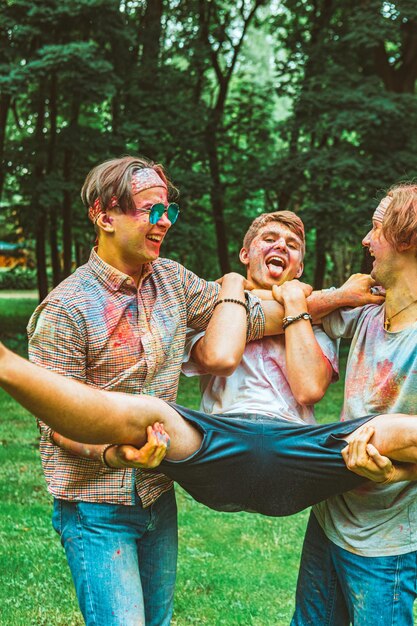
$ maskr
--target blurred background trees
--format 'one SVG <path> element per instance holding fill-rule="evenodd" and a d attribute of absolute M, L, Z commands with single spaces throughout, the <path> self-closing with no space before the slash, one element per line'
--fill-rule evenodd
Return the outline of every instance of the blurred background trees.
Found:
<path fill-rule="evenodd" d="M 243 234 L 250 221 L 261 212 L 289 208 L 299 213 L 307 226 L 308 248 L 305 277 L 317 287 L 343 281 L 350 273 L 367 266 L 359 245 L 376 203 L 390 184 L 416 177 L 417 119 L 417 4 L 412 0 L 395 2 L 339 0 L 147 0 L 7 0 L 0 6 L 0 240 L 32 249 L 36 264 L 40 298 L 87 258 L 94 236 L 78 195 L 88 169 L 107 158 L 137 153 L 163 163 L 180 191 L 181 217 L 167 238 L 163 253 L 210 279 L 238 266 L 237 255 Z"/>

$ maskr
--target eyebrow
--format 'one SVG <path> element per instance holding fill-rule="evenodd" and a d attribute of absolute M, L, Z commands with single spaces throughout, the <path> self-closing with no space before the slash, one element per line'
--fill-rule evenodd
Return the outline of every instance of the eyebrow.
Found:
<path fill-rule="evenodd" d="M 148 206 L 153 206 L 155 203 L 149 200 L 145 200 L 141 203 L 138 204 L 140 205 L 135 205 L 136 208 L 144 208 Z"/>
<path fill-rule="evenodd" d="M 290 233 L 288 236 L 284 235 L 287 241 L 290 241 L 295 243 L 301 246 L 302 244 L 301 240 L 294 234 Z M 269 236 L 278 237 L 282 235 L 283 234 L 276 231 L 270 230 L 265 232 L 261 235 L 264 237 Z"/>

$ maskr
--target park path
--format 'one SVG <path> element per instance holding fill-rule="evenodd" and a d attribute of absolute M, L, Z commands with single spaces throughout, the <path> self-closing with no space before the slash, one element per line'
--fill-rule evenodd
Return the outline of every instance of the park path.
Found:
<path fill-rule="evenodd" d="M 0 299 L 29 299 L 38 300 L 38 290 L 0 290 Z"/>

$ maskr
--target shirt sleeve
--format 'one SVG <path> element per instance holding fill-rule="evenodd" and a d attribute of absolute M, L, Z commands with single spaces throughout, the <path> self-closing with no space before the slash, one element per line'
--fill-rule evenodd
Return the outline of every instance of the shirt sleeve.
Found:
<path fill-rule="evenodd" d="M 192 329 L 187 329 L 186 339 L 182 364 L 182 372 L 185 376 L 190 377 L 195 376 L 202 375 L 207 373 L 193 360 L 191 354 L 192 350 L 195 345 L 204 335 L 204 331 L 196 331 Z"/>
<path fill-rule="evenodd" d="M 202 331 L 206 329 L 213 312 L 214 305 L 217 300 L 220 287 L 218 283 L 207 281 L 198 277 L 194 273 L 180 265 L 180 272 L 186 298 L 187 312 L 187 326 L 199 331 Z M 260 300 L 248 292 L 246 297 L 248 305 L 248 318 L 247 341 L 255 340 L 263 337 L 265 326 L 265 319 Z"/>
<path fill-rule="evenodd" d="M 352 338 L 355 332 L 358 322 L 366 307 L 357 307 L 355 308 L 346 308 L 338 309 L 323 318 L 322 321 L 323 328 L 327 335 L 333 339 L 342 338 Z"/>
<path fill-rule="evenodd" d="M 29 341 L 29 360 L 37 365 L 75 379 L 84 382 L 86 377 L 86 360 L 85 341 L 77 325 L 70 315 L 67 309 L 61 302 L 49 301 L 41 304 L 32 315 L 27 328 Z M 51 441 L 52 429 L 40 420 L 36 420 L 42 437 L 47 440 Z"/>
<path fill-rule="evenodd" d="M 316 339 L 324 355 L 328 360 L 331 366 L 333 371 L 332 376 L 332 382 L 336 382 L 339 378 L 339 360 L 338 356 L 339 350 L 339 340 L 330 338 L 323 330 L 320 326 L 314 325 L 313 328 Z"/>
<path fill-rule="evenodd" d="M 29 360 L 44 368 L 52 370 L 62 375 L 73 378 L 83 383 L 86 379 L 86 362 L 87 358 L 86 345 L 86 332 L 81 332 L 79 325 L 70 313 L 67 306 L 59 301 L 48 301 L 37 308 L 31 318 L 28 325 L 29 351 Z"/>

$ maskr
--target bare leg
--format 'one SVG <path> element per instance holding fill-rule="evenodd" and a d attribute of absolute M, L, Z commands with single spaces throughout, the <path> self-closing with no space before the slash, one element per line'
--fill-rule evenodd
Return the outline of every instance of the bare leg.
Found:
<path fill-rule="evenodd" d="M 184 419 L 171 407 L 162 400 L 144 395 L 133 395 L 99 390 L 39 367 L 17 356 L 0 344 L 0 386 L 34 415 L 66 437 L 85 443 L 130 443 L 140 448 L 146 441 L 146 427 L 157 421 L 163 424 L 170 437 L 171 444 L 166 458 L 176 460 L 187 457 L 199 448 L 202 438 L 200 432 Z"/>
<path fill-rule="evenodd" d="M 373 427 L 375 431 L 370 441 L 378 450 L 383 455 L 397 461 L 413 463 L 417 463 L 417 415 L 395 414 L 386 414 L 377 416 L 365 425 Z M 353 439 L 356 431 L 355 430 L 352 434 L 342 438 L 349 442 Z"/>

